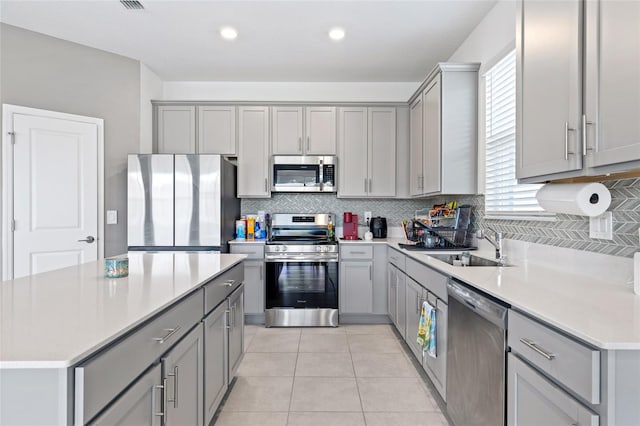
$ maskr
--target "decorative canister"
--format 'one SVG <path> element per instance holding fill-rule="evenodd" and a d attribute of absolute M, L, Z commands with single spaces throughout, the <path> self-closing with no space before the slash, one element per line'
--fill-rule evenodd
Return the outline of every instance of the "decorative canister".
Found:
<path fill-rule="evenodd" d="M 105 277 L 110 278 L 119 278 L 128 276 L 129 268 L 129 262 L 127 257 L 113 257 L 111 258 L 105 258 Z"/>

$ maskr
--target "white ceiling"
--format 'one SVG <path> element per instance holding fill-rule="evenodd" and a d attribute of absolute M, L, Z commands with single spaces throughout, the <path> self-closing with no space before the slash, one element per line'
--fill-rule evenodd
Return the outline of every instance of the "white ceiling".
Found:
<path fill-rule="evenodd" d="M 0 4 L 0 20 L 9 24 L 141 60 L 166 81 L 207 81 L 406 82 L 421 81 L 436 62 L 447 60 L 492 7 L 496 0 L 356 1 L 179 1 L 141 0 L 146 10 L 127 10 L 116 0 L 88 1 L 22 1 L 2 0 Z M 236 27 L 239 37 L 231 42 L 222 40 L 217 32 L 225 25 Z M 346 29 L 346 39 L 338 43 L 330 40 L 326 34 L 334 25 Z"/>

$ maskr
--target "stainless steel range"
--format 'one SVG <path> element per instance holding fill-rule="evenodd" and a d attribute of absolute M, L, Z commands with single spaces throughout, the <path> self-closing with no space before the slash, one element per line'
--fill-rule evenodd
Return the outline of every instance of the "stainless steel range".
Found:
<path fill-rule="evenodd" d="M 293 326 L 338 326 L 338 248 L 334 233 L 328 224 L 335 224 L 335 216 L 331 214 L 272 214 L 269 235 L 265 248 L 266 276 L 266 296 L 265 323 L 267 327 L 278 326 L 282 327 Z"/>

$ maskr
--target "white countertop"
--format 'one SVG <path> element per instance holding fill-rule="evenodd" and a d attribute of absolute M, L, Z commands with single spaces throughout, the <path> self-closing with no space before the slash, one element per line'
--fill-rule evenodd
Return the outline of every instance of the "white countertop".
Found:
<path fill-rule="evenodd" d="M 407 242 L 403 239 L 387 239 L 387 243 L 411 258 L 471 285 L 509 304 L 513 307 L 556 327 L 590 344 L 603 349 L 628 350 L 640 350 L 640 295 L 635 294 L 629 282 L 628 268 L 632 259 L 589 253 L 577 253 L 578 260 L 571 258 L 577 250 L 562 249 L 538 245 L 523 257 L 510 259 L 513 266 L 503 267 L 469 267 L 453 266 L 429 256 L 429 252 L 411 251 L 398 248 L 398 243 Z M 491 260 L 495 254 L 490 246 L 471 253 Z M 511 255 L 507 248 L 506 254 Z"/>
<path fill-rule="evenodd" d="M 630 281 L 632 277 L 632 259 L 623 258 L 537 244 L 505 240 L 505 252 L 513 266 L 505 267 L 465 267 L 453 266 L 429 256 L 429 252 L 399 249 L 398 243 L 406 243 L 404 237 L 370 240 L 339 240 L 339 245 L 362 244 L 386 244 L 400 250 L 407 256 L 444 273 L 458 279 L 503 301 L 515 308 L 564 331 L 598 348 L 621 350 L 640 350 L 640 295 L 634 294 Z M 494 255 L 493 248 L 486 243 L 480 242 L 480 249 L 471 253 L 491 260 Z M 514 252 L 507 243 L 520 247 L 521 252 Z M 439 254 L 461 252 L 437 250 Z"/>
<path fill-rule="evenodd" d="M 192 292 L 216 276 L 244 259 L 247 255 L 235 254 L 169 252 L 153 253 L 129 252 L 129 277 L 114 279 L 104 278 L 104 261 L 102 260 L 1 283 L 0 292 L 0 368 L 62 368 L 71 366 Z"/>

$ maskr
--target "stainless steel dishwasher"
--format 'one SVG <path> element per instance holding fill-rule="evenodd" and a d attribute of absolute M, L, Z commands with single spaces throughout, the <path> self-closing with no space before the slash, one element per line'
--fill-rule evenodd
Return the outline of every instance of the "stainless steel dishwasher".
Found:
<path fill-rule="evenodd" d="M 447 390 L 447 410 L 456 426 L 500 426 L 505 424 L 506 413 L 505 398 L 506 387 L 505 383 L 506 371 L 506 335 L 507 307 L 496 302 L 457 281 L 450 279 L 447 285 L 449 298 L 448 313 Z"/>

